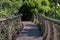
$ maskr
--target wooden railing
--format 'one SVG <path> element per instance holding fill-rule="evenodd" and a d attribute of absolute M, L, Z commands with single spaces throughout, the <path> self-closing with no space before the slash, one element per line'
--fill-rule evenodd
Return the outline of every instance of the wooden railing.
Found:
<path fill-rule="evenodd" d="M 41 25 L 40 26 L 41 34 L 42 40 L 60 40 L 60 20 L 56 20 L 56 19 L 49 18 L 43 15 L 35 14 L 34 17 L 34 21 L 33 19 L 34 23 Z"/>
<path fill-rule="evenodd" d="M 7 18 L 0 18 L 0 40 L 16 40 L 17 35 L 19 34 L 23 27 L 22 23 L 21 22 L 21 16 L 19 14 L 18 16 L 14 16 Z"/>
<path fill-rule="evenodd" d="M 60 38 L 60 33 L 59 35 L 60 31 L 60 20 L 56 20 L 56 19 L 49 18 L 43 15 L 35 14 L 34 17 L 34 21 L 33 19 L 34 23 L 41 25 L 40 26 L 41 34 L 42 40 L 59 40 Z M 19 15 L 17 16 L 13 16 L 9 18 L 0 18 L 0 40 L 16 40 L 16 38 L 20 32 L 22 30 L 23 26 L 21 22 L 21 16 Z"/>

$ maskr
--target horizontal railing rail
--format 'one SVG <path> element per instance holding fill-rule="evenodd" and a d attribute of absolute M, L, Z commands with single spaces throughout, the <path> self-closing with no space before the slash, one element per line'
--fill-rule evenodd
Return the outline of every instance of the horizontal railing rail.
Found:
<path fill-rule="evenodd" d="M 60 20 L 55 19 L 46 17 L 47 16 L 42 15 L 40 16 L 47 20 L 60 25 Z"/>

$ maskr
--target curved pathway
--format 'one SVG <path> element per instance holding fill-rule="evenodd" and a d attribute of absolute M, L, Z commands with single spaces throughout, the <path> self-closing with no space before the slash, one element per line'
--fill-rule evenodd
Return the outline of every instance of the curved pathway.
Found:
<path fill-rule="evenodd" d="M 22 31 L 19 35 L 19 38 L 18 36 L 16 40 L 42 40 L 42 38 L 40 36 L 40 32 L 36 24 L 33 23 L 29 21 L 27 22 L 22 22 L 24 25 L 24 27 Z"/>

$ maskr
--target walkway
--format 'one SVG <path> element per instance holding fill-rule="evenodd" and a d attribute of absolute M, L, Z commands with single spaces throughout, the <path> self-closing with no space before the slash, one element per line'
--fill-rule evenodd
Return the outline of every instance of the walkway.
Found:
<path fill-rule="evenodd" d="M 22 31 L 19 35 L 19 38 L 18 36 L 16 40 L 42 40 L 40 36 L 40 32 L 37 26 L 37 25 L 34 24 L 34 23 L 27 21 L 29 22 L 23 22 L 24 26 L 23 30 Z"/>

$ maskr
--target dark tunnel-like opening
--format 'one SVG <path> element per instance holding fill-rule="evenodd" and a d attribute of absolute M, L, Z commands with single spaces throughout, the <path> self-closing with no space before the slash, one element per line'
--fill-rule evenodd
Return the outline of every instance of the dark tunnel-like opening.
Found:
<path fill-rule="evenodd" d="M 28 9 L 23 5 L 19 10 L 19 14 L 20 13 L 23 15 L 21 19 L 23 20 L 21 21 L 31 21 L 32 19 L 33 13 L 30 13 Z"/>

